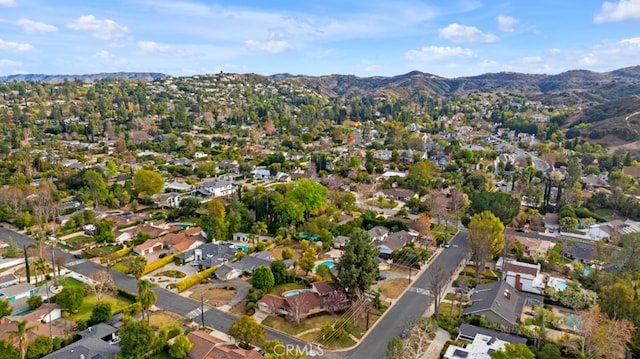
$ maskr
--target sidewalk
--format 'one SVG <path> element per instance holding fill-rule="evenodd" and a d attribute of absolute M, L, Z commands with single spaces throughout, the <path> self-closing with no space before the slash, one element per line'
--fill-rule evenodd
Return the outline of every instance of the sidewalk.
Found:
<path fill-rule="evenodd" d="M 431 342 L 426 352 L 422 357 L 422 359 L 429 359 L 438 358 L 441 351 L 447 341 L 451 339 L 449 332 L 439 327 L 436 333 L 436 337 Z"/>

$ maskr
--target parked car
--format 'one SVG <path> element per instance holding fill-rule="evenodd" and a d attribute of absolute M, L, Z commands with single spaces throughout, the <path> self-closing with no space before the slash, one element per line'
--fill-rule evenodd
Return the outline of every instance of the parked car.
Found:
<path fill-rule="evenodd" d="M 409 336 L 411 329 L 409 328 L 404 328 L 401 333 L 400 336 L 401 339 L 405 339 Z"/>
<path fill-rule="evenodd" d="M 379 281 L 383 281 L 387 279 L 385 276 L 379 276 L 374 280 Z"/>
<path fill-rule="evenodd" d="M 167 253 L 161 253 L 158 257 L 159 259 L 163 258 L 167 256 Z"/>
<path fill-rule="evenodd" d="M 84 257 L 80 254 L 74 254 L 73 257 L 77 259 L 81 259 Z"/>

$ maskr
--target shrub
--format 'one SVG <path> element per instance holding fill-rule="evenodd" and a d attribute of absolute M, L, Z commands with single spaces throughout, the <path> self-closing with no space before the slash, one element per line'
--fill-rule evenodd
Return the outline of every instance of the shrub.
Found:
<path fill-rule="evenodd" d="M 190 277 L 184 279 L 176 283 L 176 288 L 178 292 L 182 292 L 188 289 L 197 284 L 201 283 L 202 281 L 207 279 L 214 274 L 214 272 L 218 269 L 218 265 L 213 267 L 209 268 L 198 273 Z"/>
<path fill-rule="evenodd" d="M 134 302 L 138 300 L 137 295 L 126 290 L 119 288 L 118 287 L 117 295 L 129 300 L 134 301 Z"/>
<path fill-rule="evenodd" d="M 133 247 L 128 247 L 126 246 L 121 249 L 111 253 L 108 257 L 110 258 L 108 259 L 113 259 L 122 257 L 130 253 L 133 249 Z"/>
<path fill-rule="evenodd" d="M 174 253 L 147 264 L 146 265 L 143 271 L 143 275 L 147 274 L 164 266 L 174 261 L 175 256 L 182 252 L 177 252 L 179 253 Z"/>

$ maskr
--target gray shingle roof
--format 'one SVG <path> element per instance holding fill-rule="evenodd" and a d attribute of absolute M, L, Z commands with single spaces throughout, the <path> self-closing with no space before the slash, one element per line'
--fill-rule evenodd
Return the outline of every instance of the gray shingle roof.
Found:
<path fill-rule="evenodd" d="M 502 281 L 491 283 L 478 285 L 473 292 L 471 296 L 471 306 L 465 309 L 464 314 L 474 314 L 489 311 L 494 313 L 513 325 L 516 325 L 522 311 L 525 300 L 525 298 L 518 293 L 518 291 L 506 282 Z"/>

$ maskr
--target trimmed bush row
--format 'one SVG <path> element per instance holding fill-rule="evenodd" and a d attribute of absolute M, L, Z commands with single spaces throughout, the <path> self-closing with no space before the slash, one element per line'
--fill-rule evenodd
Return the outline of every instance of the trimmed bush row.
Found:
<path fill-rule="evenodd" d="M 112 253 L 109 255 L 107 255 L 113 259 L 121 257 L 126 255 L 130 253 L 133 249 L 133 247 L 128 247 L 126 246 L 121 249 Z"/>
<path fill-rule="evenodd" d="M 173 262 L 175 256 L 181 253 L 182 252 L 179 252 L 172 254 L 147 264 L 144 269 L 143 274 L 144 275 L 145 275 L 170 263 Z"/>
<path fill-rule="evenodd" d="M 212 276 L 214 272 L 218 269 L 218 265 L 213 267 L 209 268 L 198 273 L 192 276 L 186 278 L 176 283 L 176 288 L 178 292 L 182 292 L 203 281 Z"/>

